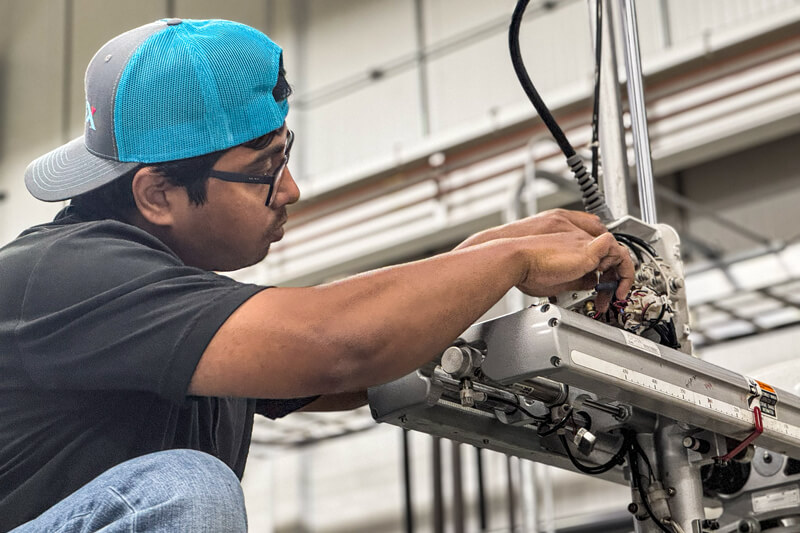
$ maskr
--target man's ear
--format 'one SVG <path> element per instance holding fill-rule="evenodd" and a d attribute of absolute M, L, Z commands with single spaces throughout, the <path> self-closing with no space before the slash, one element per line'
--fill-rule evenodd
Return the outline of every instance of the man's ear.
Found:
<path fill-rule="evenodd" d="M 171 226 L 175 223 L 176 208 L 180 209 L 180 193 L 183 188 L 172 184 L 153 167 L 144 166 L 135 174 L 132 184 L 132 192 L 137 208 L 144 219 L 157 226 Z"/>

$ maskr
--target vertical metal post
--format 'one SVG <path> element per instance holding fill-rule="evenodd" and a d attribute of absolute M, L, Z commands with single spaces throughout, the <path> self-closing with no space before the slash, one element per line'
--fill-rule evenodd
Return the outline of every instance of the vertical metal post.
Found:
<path fill-rule="evenodd" d="M 629 213 L 628 200 L 628 188 L 630 177 L 624 131 L 618 69 L 616 42 L 614 27 L 614 4 L 609 0 L 589 0 L 589 18 L 594 32 L 596 2 L 601 1 L 603 10 L 602 25 L 602 45 L 599 120 L 599 139 L 603 173 L 601 182 L 606 202 L 614 218 L 621 218 Z"/>
<path fill-rule="evenodd" d="M 669 0 L 660 0 L 659 5 L 659 17 L 661 21 L 662 33 L 662 43 L 665 48 L 670 48 L 672 44 L 671 22 L 669 8 Z"/>
<path fill-rule="evenodd" d="M 429 99 L 427 67 L 427 59 L 425 54 L 426 46 L 424 18 L 423 0 L 415 0 L 414 6 L 415 10 L 417 57 L 417 66 L 419 90 L 420 109 L 422 132 L 423 136 L 428 136 L 431 130 L 430 123 Z"/>
<path fill-rule="evenodd" d="M 639 196 L 642 220 L 647 223 L 653 224 L 657 222 L 652 167 L 643 89 L 642 75 L 635 7 L 635 2 L 631 0 L 619 0 L 622 21 L 623 41 L 625 52 L 628 94 L 633 136 L 633 145 L 635 156 L 639 189 Z"/>
<path fill-rule="evenodd" d="M 307 74 L 308 48 L 307 44 L 309 40 L 307 35 L 308 29 L 309 9 L 307 0 L 296 0 L 289 3 L 293 34 L 294 59 L 291 67 L 292 78 L 297 87 L 307 87 Z M 306 179 L 306 171 L 309 159 L 308 151 L 300 149 L 298 153 L 299 157 L 292 158 L 292 174 L 295 179 L 301 181 Z M 292 115 L 292 124 L 293 130 L 301 135 L 308 131 L 306 118 L 308 111 L 305 105 L 301 110 L 299 105 Z"/>
<path fill-rule="evenodd" d="M 520 507 L 522 512 L 522 531 L 525 533 L 538 533 L 538 510 L 533 468 L 533 463 L 529 461 L 520 459 L 519 466 Z"/>
<path fill-rule="evenodd" d="M 464 533 L 465 529 L 463 491 L 461 455 L 460 443 L 451 440 L 452 475 L 453 485 L 452 489 L 453 497 L 452 518 L 453 516 L 453 533 Z"/>
<path fill-rule="evenodd" d="M 73 27 L 75 23 L 74 16 L 74 0 L 65 0 L 64 5 L 63 34 L 62 66 L 63 70 L 62 86 L 61 119 L 61 136 L 62 142 L 66 143 L 72 138 L 71 131 L 71 110 L 75 107 L 73 103 L 72 87 L 73 45 Z"/>
<path fill-rule="evenodd" d="M 512 458 L 510 455 L 506 455 L 507 477 L 507 482 L 508 498 L 507 498 L 509 522 L 509 531 L 512 533 L 516 532 L 516 494 L 514 478 L 514 469 L 512 465 Z"/>
<path fill-rule="evenodd" d="M 442 474 L 441 438 L 433 436 L 432 441 L 433 497 L 433 529 L 434 533 L 444 533 L 443 491 Z"/>
<path fill-rule="evenodd" d="M 682 444 L 686 432 L 681 429 L 677 423 L 666 419 L 662 419 L 656 434 L 656 450 L 659 460 L 662 482 L 665 489 L 673 489 L 674 493 L 670 499 L 669 504 L 672 520 L 680 525 L 685 532 L 693 531 L 693 521 L 705 519 L 705 513 L 703 503 L 703 490 L 699 467 L 689 461 L 688 453 Z"/>
<path fill-rule="evenodd" d="M 537 462 L 534 466 L 538 490 L 541 496 L 540 522 L 543 533 L 555 533 L 555 514 L 554 495 L 552 477 L 552 467 Z"/>
<path fill-rule="evenodd" d="M 412 487 L 410 448 L 408 430 L 402 429 L 403 472 L 404 486 L 405 526 L 406 533 L 413 533 L 414 529 L 413 512 Z"/>
<path fill-rule="evenodd" d="M 484 479 L 484 473 L 482 456 L 482 452 L 481 448 L 475 447 L 476 455 L 476 469 L 478 488 L 478 505 L 480 530 L 482 533 L 487 531 L 488 525 L 488 515 L 486 503 L 486 499 Z"/>
<path fill-rule="evenodd" d="M 314 468 L 314 459 L 310 448 L 306 447 L 302 451 L 300 455 L 300 470 L 299 475 L 300 479 L 299 488 L 299 509 L 297 521 L 298 529 L 301 533 L 307 533 L 313 530 L 312 517 L 314 516 L 312 483 Z"/>

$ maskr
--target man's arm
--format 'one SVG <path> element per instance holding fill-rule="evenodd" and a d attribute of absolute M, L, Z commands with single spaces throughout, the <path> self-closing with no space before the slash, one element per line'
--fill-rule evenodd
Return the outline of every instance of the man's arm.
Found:
<path fill-rule="evenodd" d="M 297 411 L 304 412 L 341 411 L 355 409 L 367 404 L 368 401 L 366 389 L 359 391 L 324 395 L 300 409 Z"/>
<path fill-rule="evenodd" d="M 594 270 L 617 271 L 621 280 L 617 296 L 624 297 L 632 282 L 633 268 L 626 250 L 608 233 L 596 238 L 578 228 L 562 233 L 506 238 L 501 232 L 488 241 L 425 260 L 378 270 L 321 286 L 305 288 L 277 288 L 259 292 L 236 310 L 212 339 L 199 362 L 189 387 L 192 395 L 263 397 L 277 398 L 336 393 L 363 389 L 401 376 L 431 360 L 515 285 L 528 294 L 544 295 L 593 286 Z"/>

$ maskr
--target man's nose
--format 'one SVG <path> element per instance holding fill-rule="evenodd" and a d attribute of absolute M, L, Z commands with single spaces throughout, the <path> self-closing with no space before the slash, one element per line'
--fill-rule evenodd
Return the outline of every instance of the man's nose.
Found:
<path fill-rule="evenodd" d="M 284 173 L 280 181 L 279 189 L 275 191 L 276 197 L 275 202 L 276 206 L 280 207 L 296 203 L 300 197 L 300 191 L 298 186 L 294 179 L 288 166 L 284 169 Z"/>

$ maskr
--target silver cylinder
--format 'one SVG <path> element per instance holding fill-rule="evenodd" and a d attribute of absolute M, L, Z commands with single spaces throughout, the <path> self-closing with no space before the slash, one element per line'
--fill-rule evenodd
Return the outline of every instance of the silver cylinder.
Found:
<path fill-rule="evenodd" d="M 701 520 L 705 518 L 705 513 L 703 505 L 703 491 L 699 465 L 690 462 L 687 450 L 682 443 L 685 432 L 675 423 L 662 418 L 661 422 L 666 422 L 656 431 L 656 448 L 661 470 L 661 480 L 665 489 L 674 489 L 674 493 L 669 501 L 669 506 L 672 520 L 679 524 L 685 531 L 693 531 L 693 520 Z"/>
<path fill-rule="evenodd" d="M 639 48 L 637 22 L 634 0 L 619 0 L 622 21 L 623 43 L 625 50 L 628 95 L 633 137 L 633 145 L 637 170 L 641 216 L 642 220 L 647 223 L 653 224 L 657 223 L 652 166 L 642 79 L 641 61 Z"/>

